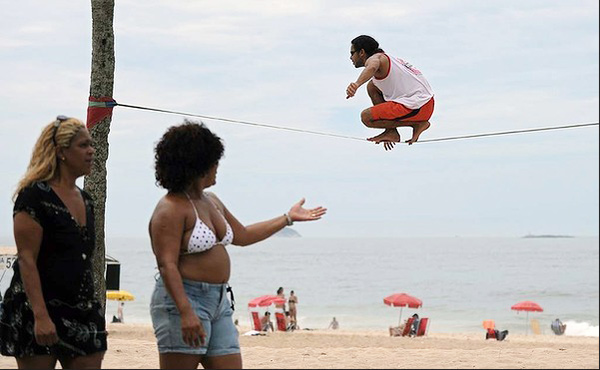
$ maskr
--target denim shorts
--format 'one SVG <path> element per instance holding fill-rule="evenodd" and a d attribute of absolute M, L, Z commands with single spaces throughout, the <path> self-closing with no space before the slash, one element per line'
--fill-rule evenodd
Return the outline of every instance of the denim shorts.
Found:
<path fill-rule="evenodd" d="M 159 278 L 156 283 L 154 291 L 151 299 L 150 310 L 159 353 L 180 353 L 211 356 L 219 356 L 241 353 L 238 338 L 239 334 L 232 320 L 233 309 L 226 293 L 228 284 L 211 284 L 183 279 L 184 289 L 192 307 L 202 322 L 206 335 L 204 345 L 197 347 L 190 346 L 183 341 L 182 335 L 180 314 L 173 300 L 167 291 L 161 278 Z"/>

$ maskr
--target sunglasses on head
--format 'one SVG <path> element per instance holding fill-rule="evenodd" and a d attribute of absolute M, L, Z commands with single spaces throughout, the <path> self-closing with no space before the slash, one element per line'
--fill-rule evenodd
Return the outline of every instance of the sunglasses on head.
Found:
<path fill-rule="evenodd" d="M 69 119 L 69 117 L 62 115 L 58 115 L 56 118 L 55 122 L 53 124 L 54 128 L 52 137 L 54 145 L 57 146 L 56 138 L 56 134 L 59 127 L 61 123 Z"/>

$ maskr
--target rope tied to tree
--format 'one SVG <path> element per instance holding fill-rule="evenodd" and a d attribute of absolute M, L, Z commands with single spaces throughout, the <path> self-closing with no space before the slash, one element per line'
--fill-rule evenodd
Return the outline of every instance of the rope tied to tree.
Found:
<path fill-rule="evenodd" d="M 90 129 L 107 117 L 111 115 L 114 107 L 119 106 L 132 109 L 144 110 L 177 115 L 202 118 L 204 119 L 251 126 L 289 131 L 331 137 L 362 141 L 367 141 L 367 139 L 343 135 L 279 126 L 247 121 L 197 114 L 157 108 L 117 103 L 112 97 L 105 97 L 95 98 L 90 96 L 87 118 L 87 127 Z M 438 142 L 463 139 L 467 139 L 506 135 L 555 130 L 577 128 L 593 126 L 599 126 L 597 121 L 592 123 L 583 123 L 559 126 L 536 128 L 477 134 L 439 138 L 420 140 L 416 143 Z"/>

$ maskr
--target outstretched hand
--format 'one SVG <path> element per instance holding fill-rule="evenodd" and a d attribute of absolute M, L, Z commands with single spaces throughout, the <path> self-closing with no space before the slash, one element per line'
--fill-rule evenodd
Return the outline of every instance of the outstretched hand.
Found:
<path fill-rule="evenodd" d="M 346 99 L 348 99 L 354 96 L 359 86 L 354 82 L 353 82 L 349 84 L 346 91 Z"/>
<path fill-rule="evenodd" d="M 305 202 L 305 198 L 303 198 L 291 207 L 288 213 L 292 221 L 312 221 L 319 220 L 322 216 L 326 214 L 327 209 L 321 206 L 314 208 L 310 209 L 302 208 Z"/>

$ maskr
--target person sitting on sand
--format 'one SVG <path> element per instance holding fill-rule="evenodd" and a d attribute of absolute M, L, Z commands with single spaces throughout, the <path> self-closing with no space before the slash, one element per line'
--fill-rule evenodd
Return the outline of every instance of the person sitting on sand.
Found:
<path fill-rule="evenodd" d="M 508 334 L 508 330 L 506 330 L 500 331 L 494 328 L 488 328 L 486 334 L 486 340 L 489 339 L 495 339 L 499 341 L 501 341 L 505 339 Z"/>
<path fill-rule="evenodd" d="M 406 325 L 402 324 L 401 325 L 393 327 L 390 326 L 389 329 L 389 335 L 392 336 L 401 336 L 405 326 Z"/>
<path fill-rule="evenodd" d="M 389 332 L 390 336 L 402 336 L 403 333 L 406 327 L 406 322 L 407 324 L 408 319 L 406 320 L 398 325 L 398 326 L 393 327 L 389 327 Z"/>
<path fill-rule="evenodd" d="M 271 320 L 270 313 L 268 310 L 261 319 L 261 331 L 268 332 L 269 328 L 272 332 L 274 331 L 274 327 L 272 322 Z"/>
<path fill-rule="evenodd" d="M 416 336 L 418 332 L 420 321 L 418 314 L 414 313 L 412 317 L 413 319 L 410 331 L 409 336 Z"/>
<path fill-rule="evenodd" d="M 551 330 L 557 335 L 563 335 L 566 329 L 566 324 L 563 324 L 558 317 L 552 322 L 551 326 Z"/>
<path fill-rule="evenodd" d="M 298 328 L 295 324 L 291 318 L 291 315 L 289 311 L 285 311 L 285 315 L 286 331 L 293 331 L 297 329 Z"/>
<path fill-rule="evenodd" d="M 330 329 L 337 330 L 339 327 L 339 323 L 336 319 L 334 316 L 331 322 L 328 327 L 328 329 Z"/>

